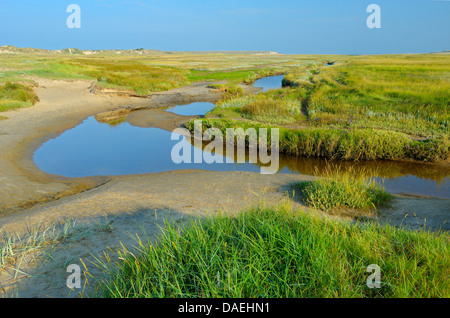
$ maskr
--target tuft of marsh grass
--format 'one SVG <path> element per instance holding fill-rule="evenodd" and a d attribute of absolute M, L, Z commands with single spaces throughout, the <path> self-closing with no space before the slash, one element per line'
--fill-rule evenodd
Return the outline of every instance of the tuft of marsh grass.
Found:
<path fill-rule="evenodd" d="M 279 124 L 286 124 L 296 122 L 301 116 L 301 105 L 296 101 L 275 99 L 271 98 L 258 98 L 241 108 L 241 111 L 244 115 L 244 117 L 261 122 Z"/>
<path fill-rule="evenodd" d="M 449 134 L 449 115 L 448 111 L 450 95 L 450 82 L 447 75 L 450 70 L 450 61 L 448 56 L 420 55 L 416 56 L 362 57 L 352 59 L 346 63 L 331 67 L 322 68 L 320 74 L 314 75 L 315 86 L 311 93 L 308 105 L 308 112 L 312 121 L 321 125 L 329 125 L 348 126 L 360 128 L 382 128 L 426 137 L 435 136 L 441 137 Z"/>
<path fill-rule="evenodd" d="M 123 248 L 119 253 L 119 259 L 116 263 L 109 259 L 99 260 L 99 266 L 106 271 L 107 278 L 100 282 L 95 297 L 120 298 L 256 298 L 263 297 L 284 298 L 317 297 L 366 298 L 381 297 L 385 298 L 418 297 L 449 297 L 449 288 L 447 280 L 449 264 L 448 233 L 415 232 L 387 225 L 367 224 L 355 224 L 293 211 L 286 207 L 273 208 L 255 208 L 233 216 L 216 216 L 200 220 L 194 220 L 186 227 L 181 228 L 170 223 L 166 224 L 162 235 L 156 242 L 140 241 L 134 249 Z M 381 269 L 381 289 L 368 289 L 366 267 L 376 263 Z"/>
<path fill-rule="evenodd" d="M 324 64 L 319 61 L 311 61 L 289 71 L 285 76 L 282 81 L 283 87 L 293 87 L 306 86 L 310 87 L 312 83 L 314 75 L 318 74 L 318 69 L 319 65 Z"/>
<path fill-rule="evenodd" d="M 330 169 L 323 173 L 323 177 L 317 180 L 299 183 L 297 187 L 300 191 L 302 199 L 307 205 L 321 210 L 328 211 L 334 209 L 340 208 L 361 209 L 365 210 L 376 209 L 378 206 L 386 204 L 392 197 L 389 193 L 385 192 L 383 188 L 375 182 L 374 178 L 367 178 L 360 174 L 355 174 L 351 169 L 346 171 L 341 171 L 341 169 Z"/>
<path fill-rule="evenodd" d="M 214 116 L 227 118 L 232 117 L 242 118 L 266 124 L 284 125 L 306 120 L 302 112 L 302 101 L 304 90 L 298 88 L 296 89 L 287 89 L 273 90 L 266 92 L 262 92 L 256 95 L 248 95 L 224 98 L 218 102 L 216 106 L 208 115 L 208 117 Z"/>
<path fill-rule="evenodd" d="M 397 159 L 410 159 L 424 161 L 435 161 L 446 160 L 450 152 L 450 143 L 445 140 L 421 141 L 414 141 L 406 134 L 390 131 L 374 129 L 353 129 L 349 130 L 326 128 L 290 129 L 279 127 L 279 134 L 280 142 L 279 147 L 280 153 L 301 157 L 347 160 L 352 161 L 384 159 L 388 160 Z M 271 124 L 252 121 L 246 121 L 223 118 L 201 118 L 203 129 L 218 128 L 225 134 L 227 128 L 254 128 L 258 131 L 261 128 L 271 128 Z M 190 131 L 194 131 L 194 120 L 184 124 Z M 213 110 L 213 115 L 218 110 Z"/>

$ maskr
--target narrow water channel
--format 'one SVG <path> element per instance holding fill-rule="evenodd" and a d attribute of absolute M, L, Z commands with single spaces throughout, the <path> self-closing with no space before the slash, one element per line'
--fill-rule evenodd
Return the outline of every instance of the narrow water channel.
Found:
<path fill-rule="evenodd" d="M 98 122 L 93 116 L 86 119 L 78 126 L 43 144 L 34 154 L 33 160 L 41 170 L 48 173 L 68 177 L 80 177 L 104 175 L 121 175 L 151 173 L 187 169 L 197 169 L 219 171 L 239 171 L 260 172 L 262 164 L 244 163 L 196 163 L 174 163 L 171 156 L 173 147 L 180 142 L 191 151 L 191 157 L 198 155 L 208 158 L 212 154 L 195 147 L 179 134 L 173 141 L 171 132 L 157 128 L 147 128 L 135 127 L 126 122 L 113 126 Z M 278 173 L 320 175 L 331 167 L 338 167 L 344 170 L 351 169 L 355 172 L 373 177 L 389 191 L 395 193 L 409 193 L 450 199 L 450 168 L 409 162 L 380 161 L 360 162 L 335 162 L 318 159 L 302 158 L 281 155 Z M 165 111 L 184 116 L 203 115 L 215 106 L 211 103 L 194 103 L 169 108 Z M 275 80 L 273 76 L 266 82 L 255 82 L 255 86 L 264 84 L 264 89 L 281 88 L 282 75 Z"/>

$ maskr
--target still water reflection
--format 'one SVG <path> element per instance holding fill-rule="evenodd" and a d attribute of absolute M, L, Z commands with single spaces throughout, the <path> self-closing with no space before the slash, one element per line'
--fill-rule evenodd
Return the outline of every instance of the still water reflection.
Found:
<path fill-rule="evenodd" d="M 83 123 L 44 143 L 35 153 L 33 158 L 37 166 L 42 170 L 48 173 L 69 177 L 79 177 L 103 175 L 118 175 L 150 173 L 184 169 L 198 169 L 220 171 L 241 171 L 260 172 L 261 164 L 245 163 L 220 164 L 194 163 L 187 163 L 175 164 L 171 159 L 172 147 L 181 142 L 191 150 L 192 159 L 196 153 L 208 157 L 212 154 L 195 147 L 182 136 L 177 134 L 177 140 L 171 140 L 171 132 L 156 128 L 142 128 L 132 126 L 127 122 L 114 126 L 97 122 L 94 117 L 89 117 Z M 450 199 L 450 168 L 416 163 L 387 161 L 353 162 L 336 162 L 317 159 L 297 158 L 281 155 L 278 173 L 320 175 L 329 167 L 339 167 L 343 170 L 351 169 L 355 172 L 375 177 L 379 182 L 383 182 L 386 189 L 393 193 L 403 192 L 441 197 Z"/>

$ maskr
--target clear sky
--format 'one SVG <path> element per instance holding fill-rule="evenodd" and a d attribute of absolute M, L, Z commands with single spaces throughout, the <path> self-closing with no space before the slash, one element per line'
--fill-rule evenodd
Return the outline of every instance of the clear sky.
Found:
<path fill-rule="evenodd" d="M 435 52 L 450 49 L 450 0 L 307 0 L 121 0 L 0 0 L 0 45 L 54 49 L 74 47 L 82 49 L 130 49 L 141 48 L 180 51 L 232 50 L 252 50 L 275 51 L 290 54 L 363 54 Z M 65 23 L 69 15 L 66 11 L 68 4 L 78 4 L 81 9 L 81 29 L 69 29 Z M 371 14 L 366 12 L 367 6 L 373 3 L 381 6 L 381 29 L 368 29 L 366 19 Z"/>

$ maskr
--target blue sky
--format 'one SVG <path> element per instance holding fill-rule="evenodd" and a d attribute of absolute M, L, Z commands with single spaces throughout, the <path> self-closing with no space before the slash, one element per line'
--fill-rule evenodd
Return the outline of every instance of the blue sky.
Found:
<path fill-rule="evenodd" d="M 435 52 L 450 49 L 450 0 L 371 0 L 367 1 L 353 0 L 280 0 L 276 1 L 258 0 L 82 0 L 0 0 L 0 45 L 54 49 L 73 47 L 84 49 L 126 49 L 141 48 L 182 51 L 229 50 L 253 50 L 276 51 L 289 54 L 357 54 L 407 53 Z M 371 2 L 381 6 L 381 29 L 369 29 L 365 23 L 369 14 L 365 10 Z M 66 25 L 67 16 L 66 7 L 72 3 L 81 6 L 81 29 L 69 29 Z"/>

